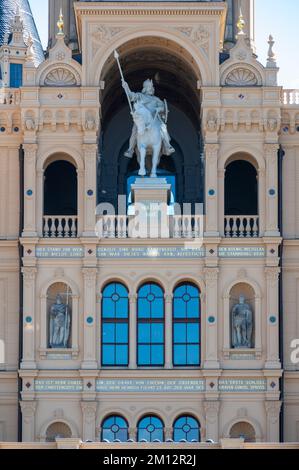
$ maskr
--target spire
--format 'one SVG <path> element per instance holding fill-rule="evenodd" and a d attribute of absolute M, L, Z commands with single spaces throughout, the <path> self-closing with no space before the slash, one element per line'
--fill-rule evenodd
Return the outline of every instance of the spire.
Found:
<path fill-rule="evenodd" d="M 273 50 L 273 45 L 274 47 L 275 42 L 272 36 L 273 35 L 269 35 L 268 43 L 269 45 L 267 63 L 267 68 L 276 67 L 276 58 L 275 54 Z"/>
<path fill-rule="evenodd" d="M 0 0 L 0 47 L 4 44 L 12 44 L 12 37 L 13 33 L 20 34 L 19 28 L 23 28 L 23 32 L 25 39 L 25 44 L 30 33 L 33 41 L 34 61 L 37 65 L 44 60 L 43 50 L 37 30 L 32 14 L 29 3 L 29 0 Z M 24 41 L 17 46 L 24 46 Z"/>
<path fill-rule="evenodd" d="M 239 18 L 237 24 L 238 33 L 237 36 L 243 36 L 245 35 L 244 30 L 246 24 L 242 13 L 242 11 L 240 8 L 240 13 Z"/>
<path fill-rule="evenodd" d="M 12 38 L 10 42 L 10 45 L 15 46 L 24 46 L 24 25 L 22 19 L 21 21 L 19 5 L 17 6 L 15 15 L 12 21 L 11 22 L 11 30 Z"/>
<path fill-rule="evenodd" d="M 58 31 L 57 36 L 61 37 L 63 36 L 64 38 L 64 21 L 62 11 L 62 9 L 60 9 L 59 19 L 58 19 L 57 23 Z"/>

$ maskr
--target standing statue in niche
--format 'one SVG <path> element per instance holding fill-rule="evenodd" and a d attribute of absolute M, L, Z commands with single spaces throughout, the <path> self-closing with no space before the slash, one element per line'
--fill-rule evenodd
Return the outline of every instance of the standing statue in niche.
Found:
<path fill-rule="evenodd" d="M 146 156 L 149 155 L 152 157 L 151 177 L 157 177 L 157 167 L 160 161 L 161 155 L 171 156 L 175 151 L 170 142 L 170 137 L 167 129 L 168 111 L 168 106 L 166 100 L 163 102 L 156 96 L 153 82 L 149 79 L 144 82 L 142 92 L 135 93 L 131 91 L 128 84 L 124 79 L 122 70 L 119 61 L 119 54 L 115 51 L 114 55 L 119 67 L 122 81 L 122 85 L 127 97 L 134 123 L 132 133 L 130 139 L 129 149 L 125 152 L 125 157 L 132 158 L 136 150 L 138 160 L 140 167 L 138 175 L 142 176 L 146 176 Z"/>
<path fill-rule="evenodd" d="M 252 348 L 253 317 L 253 313 L 251 307 L 245 301 L 244 295 L 240 295 L 239 299 L 239 303 L 233 307 L 231 316 L 232 318 L 232 348 Z"/>
<path fill-rule="evenodd" d="M 49 344 L 51 348 L 60 348 L 64 349 L 68 347 L 68 342 L 70 334 L 70 315 L 69 306 L 63 303 L 61 295 L 57 294 L 55 303 L 50 307 L 50 327 Z"/>

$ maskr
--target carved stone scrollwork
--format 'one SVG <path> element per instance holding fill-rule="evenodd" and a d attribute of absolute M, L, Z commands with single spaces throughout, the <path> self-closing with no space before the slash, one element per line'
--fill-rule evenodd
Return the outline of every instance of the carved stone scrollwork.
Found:
<path fill-rule="evenodd" d="M 81 407 L 83 415 L 83 420 L 84 418 L 85 423 L 92 423 L 95 419 L 95 417 L 97 409 L 97 403 L 95 402 L 88 402 L 90 403 L 85 402 L 81 402 Z"/>
<path fill-rule="evenodd" d="M 82 271 L 84 278 L 85 281 L 88 287 L 93 287 L 94 284 L 96 280 L 97 270 L 96 268 L 84 268 Z"/>
<path fill-rule="evenodd" d="M 243 86 L 255 86 L 259 85 L 260 80 L 254 72 L 248 68 L 244 67 L 240 67 L 233 69 L 227 76 L 225 80 L 225 85 L 230 86 L 238 87 Z"/>
<path fill-rule="evenodd" d="M 205 279 L 208 281 L 217 281 L 219 272 L 219 269 L 217 268 L 206 268 L 204 269 Z"/>
<path fill-rule="evenodd" d="M 217 421 L 220 405 L 221 404 L 217 401 L 206 401 L 208 402 L 204 402 L 204 408 L 206 416 L 206 421 L 211 424 L 215 423 Z"/>

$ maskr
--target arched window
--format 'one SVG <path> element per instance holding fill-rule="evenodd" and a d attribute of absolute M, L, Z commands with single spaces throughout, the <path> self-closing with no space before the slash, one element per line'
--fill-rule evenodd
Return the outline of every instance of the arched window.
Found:
<path fill-rule="evenodd" d="M 137 438 L 138 442 L 145 440 L 149 442 L 154 442 L 152 441 L 158 440 L 162 442 L 164 441 L 164 425 L 161 419 L 155 416 L 148 415 L 144 417 L 139 421 L 138 426 L 138 433 Z"/>
<path fill-rule="evenodd" d="M 129 332 L 129 308 L 128 291 L 126 287 L 119 283 L 110 283 L 103 289 L 102 296 L 102 366 L 128 366 Z"/>
<path fill-rule="evenodd" d="M 137 360 L 138 366 L 164 366 L 164 293 L 161 287 L 154 283 L 148 283 L 139 288 L 138 294 L 137 315 Z"/>
<path fill-rule="evenodd" d="M 250 423 L 246 422 L 238 422 L 233 425 L 230 431 L 230 438 L 244 438 L 245 443 L 246 442 L 255 442 L 256 440 L 256 436 L 255 431 L 253 427 Z"/>
<path fill-rule="evenodd" d="M 125 443 L 128 439 L 128 423 L 123 417 L 115 415 L 117 416 L 111 416 L 105 419 L 102 424 L 102 434 L 101 438 L 102 442 L 105 439 L 111 442 L 118 440 Z"/>
<path fill-rule="evenodd" d="M 254 166 L 246 160 L 235 160 L 226 167 L 225 180 L 225 215 L 245 215 L 249 216 L 258 215 L 258 189 L 257 172 Z"/>
<path fill-rule="evenodd" d="M 174 422 L 173 429 L 173 440 L 176 442 L 183 440 L 190 442 L 195 441 L 200 443 L 200 426 L 198 421 L 194 418 L 190 416 L 181 416 Z"/>
<path fill-rule="evenodd" d="M 55 442 L 56 438 L 71 438 L 72 436 L 72 432 L 69 426 L 63 422 L 55 422 L 50 425 L 47 429 L 46 434 L 46 442 Z"/>
<path fill-rule="evenodd" d="M 200 296 L 199 289 L 194 285 L 190 283 L 183 283 L 175 288 L 173 298 L 173 366 L 200 366 Z"/>
<path fill-rule="evenodd" d="M 76 168 L 70 162 L 63 160 L 57 160 L 48 165 L 45 171 L 44 190 L 44 215 L 77 215 L 77 179 Z"/>

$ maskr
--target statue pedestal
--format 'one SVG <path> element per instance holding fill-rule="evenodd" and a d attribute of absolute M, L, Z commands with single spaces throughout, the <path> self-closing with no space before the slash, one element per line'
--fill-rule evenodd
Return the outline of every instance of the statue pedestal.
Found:
<path fill-rule="evenodd" d="M 131 185 L 132 199 L 132 204 L 130 207 L 130 237 L 141 238 L 169 238 L 169 222 L 168 213 L 171 191 L 171 185 L 167 183 L 166 179 L 162 178 L 136 178 L 135 182 Z"/>

